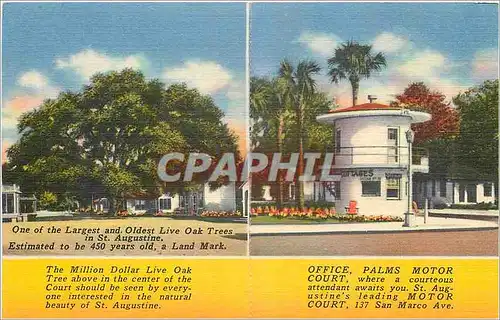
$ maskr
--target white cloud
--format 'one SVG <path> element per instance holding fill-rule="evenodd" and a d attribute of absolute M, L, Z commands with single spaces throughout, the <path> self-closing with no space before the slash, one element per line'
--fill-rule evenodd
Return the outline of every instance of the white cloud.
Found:
<path fill-rule="evenodd" d="M 402 75 L 412 78 L 426 78 L 440 75 L 444 71 L 451 67 L 450 63 L 446 57 L 439 52 L 427 49 L 426 50 L 415 52 L 412 58 L 404 62 L 400 65 L 396 67 Z"/>
<path fill-rule="evenodd" d="M 137 70 L 145 68 L 147 65 L 147 60 L 141 55 L 137 54 L 123 57 L 117 56 L 112 56 L 90 49 L 86 49 L 68 57 L 56 59 L 56 67 L 59 69 L 68 69 L 78 74 L 82 78 L 86 80 L 90 78 L 94 74 L 98 72 L 105 72 L 113 70 L 121 70 L 125 68 L 131 68 Z"/>
<path fill-rule="evenodd" d="M 306 47 L 314 53 L 322 57 L 327 57 L 333 55 L 334 51 L 341 42 L 341 38 L 334 34 L 305 31 L 301 33 L 301 34 L 297 40 L 297 42 Z"/>
<path fill-rule="evenodd" d="M 35 70 L 34 70 L 23 73 L 20 77 L 17 82 L 21 86 L 32 88 L 39 90 L 47 86 L 48 85 L 48 81 L 47 77 L 46 77 L 39 72 Z"/>
<path fill-rule="evenodd" d="M 52 85 L 47 77 L 38 71 L 34 70 L 31 70 L 20 75 L 17 81 L 18 85 L 27 89 L 38 95 L 44 96 L 46 98 L 55 98 L 60 91 L 60 89 Z"/>
<path fill-rule="evenodd" d="M 484 79 L 494 79 L 498 78 L 499 67 L 498 64 L 498 51 L 495 47 L 490 49 L 480 50 L 475 53 L 474 58 L 472 62 L 472 73 L 475 78 Z"/>
<path fill-rule="evenodd" d="M 229 71 L 219 64 L 211 61 L 187 61 L 181 66 L 170 68 L 166 68 L 163 73 L 163 77 L 168 83 L 185 82 L 189 86 L 197 88 L 202 94 L 213 94 L 229 85 L 233 77 L 230 71 Z"/>
<path fill-rule="evenodd" d="M 419 47 L 407 37 L 389 32 L 381 32 L 372 41 L 374 52 L 380 51 L 387 54 L 387 67 L 383 71 L 372 74 L 371 79 L 361 79 L 358 100 L 359 104 L 367 102 L 367 94 L 373 94 L 377 96 L 380 103 L 388 103 L 395 100 L 396 95 L 401 94 L 412 82 L 423 82 L 432 90 L 436 90 L 444 94 L 449 102 L 460 92 L 465 91 L 479 81 L 498 78 L 499 65 L 498 50 L 495 48 L 477 51 L 473 59 L 467 61 L 454 59 L 449 55 L 431 48 Z M 303 32 L 298 40 L 309 50 L 323 56 L 329 56 L 339 41 L 338 37 L 332 34 Z M 345 80 L 338 84 L 332 84 L 326 75 L 317 77 L 319 89 L 327 94 L 329 98 L 334 98 L 341 107 L 349 107 L 352 103 L 351 87 L 349 81 Z"/>
<path fill-rule="evenodd" d="M 406 49 L 410 44 L 408 40 L 402 37 L 389 32 L 383 32 L 376 37 L 373 41 L 373 48 L 376 52 L 380 51 L 384 53 L 391 54 L 399 52 Z"/>

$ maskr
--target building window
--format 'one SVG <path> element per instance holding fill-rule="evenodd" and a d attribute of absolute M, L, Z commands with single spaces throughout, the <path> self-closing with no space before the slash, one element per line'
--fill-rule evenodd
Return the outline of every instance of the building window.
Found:
<path fill-rule="evenodd" d="M 171 210 L 171 198 L 163 198 L 159 199 L 159 209 L 162 210 Z"/>
<path fill-rule="evenodd" d="M 341 190 L 340 181 L 336 181 L 334 183 L 335 197 L 336 201 L 338 199 L 341 199 Z"/>
<path fill-rule="evenodd" d="M 146 201 L 144 200 L 135 200 L 135 210 L 145 210 L 146 208 Z"/>
<path fill-rule="evenodd" d="M 436 195 L 436 181 L 434 180 L 432 180 L 432 196 L 435 197 Z"/>
<path fill-rule="evenodd" d="M 335 152 L 337 153 L 341 153 L 341 130 L 337 130 L 336 132 L 335 141 Z"/>
<path fill-rule="evenodd" d="M 3 205 L 2 212 L 5 213 L 14 213 L 14 196 L 13 194 L 9 194 L 5 193 L 7 194 L 2 194 L 2 207 Z"/>
<path fill-rule="evenodd" d="M 483 195 L 486 197 L 491 197 L 492 195 L 492 184 L 490 183 L 484 183 L 484 191 Z"/>
<path fill-rule="evenodd" d="M 381 195 L 381 184 L 380 180 L 376 181 L 361 181 L 362 185 L 362 196 L 366 196 L 377 197 Z"/>
<path fill-rule="evenodd" d="M 387 179 L 386 182 L 386 190 L 387 194 L 386 195 L 387 199 L 400 199 L 400 179 Z"/>
<path fill-rule="evenodd" d="M 399 132 L 398 128 L 388 128 L 388 162 L 391 163 L 398 163 L 398 151 L 399 145 L 398 132 Z"/>
<path fill-rule="evenodd" d="M 326 190 L 327 186 L 323 185 L 322 188 L 319 188 L 318 193 L 318 200 L 320 201 L 324 201 L 326 196 Z"/>
<path fill-rule="evenodd" d="M 461 203 L 465 202 L 465 185 L 461 184 L 460 183 L 458 190 L 459 188 L 459 202 Z"/>
<path fill-rule="evenodd" d="M 441 180 L 440 183 L 440 197 L 446 197 L 446 180 Z"/>
<path fill-rule="evenodd" d="M 196 212 L 198 207 L 197 199 L 197 195 L 198 194 L 194 193 L 192 195 L 192 208 L 193 212 L 197 213 Z"/>

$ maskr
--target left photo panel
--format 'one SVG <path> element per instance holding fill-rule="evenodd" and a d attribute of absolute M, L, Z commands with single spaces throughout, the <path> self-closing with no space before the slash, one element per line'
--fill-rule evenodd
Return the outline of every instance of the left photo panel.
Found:
<path fill-rule="evenodd" d="M 250 188 L 243 169 L 247 150 L 246 3 L 7 3 L 2 5 L 2 218 L 3 256 L 240 256 L 247 255 L 249 194 Z"/>

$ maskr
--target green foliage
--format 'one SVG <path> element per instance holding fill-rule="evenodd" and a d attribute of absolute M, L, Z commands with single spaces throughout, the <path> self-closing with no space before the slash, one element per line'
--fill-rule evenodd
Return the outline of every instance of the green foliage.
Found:
<path fill-rule="evenodd" d="M 498 79 L 494 81 L 486 81 L 479 86 L 470 89 L 465 92 L 460 94 L 453 99 L 454 104 L 456 105 L 460 115 L 460 134 L 457 140 L 458 144 L 458 154 L 457 161 L 462 167 L 473 169 L 483 176 L 493 178 L 494 182 L 498 180 Z"/>
<path fill-rule="evenodd" d="M 313 61 L 300 61 L 296 67 L 285 60 L 280 64 L 278 75 L 271 79 L 261 78 L 252 78 L 250 85 L 250 116 L 252 120 L 251 143 L 255 152 L 273 153 L 275 152 L 287 154 L 297 152 L 301 155 L 305 152 L 326 152 L 332 148 L 333 128 L 329 125 L 317 123 L 316 117 L 329 111 L 332 103 L 325 94 L 317 91 L 314 77 L 320 70 L 319 66 Z M 272 193 L 278 201 L 278 208 L 285 199 L 283 183 L 279 178 L 276 183 L 271 183 Z M 300 180 L 297 184 L 297 195 L 299 206 L 303 206 L 303 186 Z M 262 197 L 262 190 L 254 187 L 253 198 Z M 299 156 L 299 176 L 303 170 L 302 156 Z"/>
<path fill-rule="evenodd" d="M 98 73 L 92 77 L 90 83 L 79 92 L 73 93 L 69 92 L 63 93 L 56 99 L 45 101 L 40 107 L 21 116 L 18 127 L 22 138 L 7 150 L 8 164 L 3 167 L 8 173 L 6 182 L 20 184 L 25 192 L 41 195 L 46 191 L 65 196 L 59 200 L 67 207 L 73 198 L 90 201 L 91 195 L 110 198 L 112 207 L 121 203 L 118 199 L 132 193 L 157 195 L 167 188 L 172 192 L 180 192 L 190 186 L 183 183 L 167 186 L 158 179 L 156 167 L 159 159 L 165 154 L 171 152 L 202 152 L 210 154 L 216 158 L 225 152 L 238 152 L 236 138 L 222 120 L 224 115 L 210 97 L 200 94 L 197 90 L 188 88 L 185 84 L 173 85 L 167 88 L 157 80 L 147 80 L 141 72 L 126 69 L 119 72 Z M 199 175 L 199 182 L 207 177 Z"/>
<path fill-rule="evenodd" d="M 335 50 L 332 57 L 328 59 L 329 73 L 330 78 L 333 83 L 338 83 L 342 80 L 347 80 L 351 83 L 352 90 L 353 106 L 357 104 L 357 99 L 359 88 L 359 81 L 364 78 L 369 78 L 374 71 L 379 71 L 386 66 L 386 61 L 385 57 L 382 53 L 372 54 L 372 45 L 362 45 L 354 41 L 348 41 Z"/>
<path fill-rule="evenodd" d="M 39 197 L 38 201 L 38 205 L 40 209 L 44 209 L 49 210 L 55 209 L 57 204 L 57 197 L 54 193 L 48 192 L 43 192 Z"/>
<path fill-rule="evenodd" d="M 472 204 L 453 204 L 449 207 L 452 209 L 477 210 L 498 210 L 498 205 L 494 203 L 490 203 L 480 202 L 482 203 Z"/>

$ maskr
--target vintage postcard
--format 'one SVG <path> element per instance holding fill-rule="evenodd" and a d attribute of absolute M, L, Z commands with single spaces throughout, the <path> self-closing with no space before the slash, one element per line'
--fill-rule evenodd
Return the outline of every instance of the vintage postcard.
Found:
<path fill-rule="evenodd" d="M 248 184 L 240 181 L 223 182 L 197 169 L 175 181 L 161 178 L 170 168 L 158 166 L 162 157 L 175 152 L 186 156 L 186 162 L 196 158 L 190 154 L 205 153 L 216 159 L 230 152 L 238 162 L 246 153 L 245 106 L 245 4 L 227 4 L 51 3 L 6 3 L 3 7 L 3 140 L 4 160 L 2 180 L 3 219 L 16 222 L 3 224 L 3 253 L 7 255 L 175 255 L 246 255 L 247 215 L 244 197 L 248 197 Z"/>
<path fill-rule="evenodd" d="M 251 151 L 269 154 L 269 172 L 258 172 L 252 182 L 251 223 L 251 255 L 311 256 L 498 256 L 498 206 L 497 202 L 498 174 L 498 16 L 496 4 L 432 3 L 425 4 L 335 3 L 254 3 L 251 9 L 251 66 L 250 113 L 252 121 Z M 276 168 L 298 170 L 294 175 L 282 170 L 276 175 Z M 455 24 L 457 17 L 463 17 L 460 26 Z M 286 160 L 275 159 L 280 152 Z"/>
<path fill-rule="evenodd" d="M 47 2 L 2 1 L 1 35 L 2 255 L 1 319 L 66 318 L 284 318 L 499 319 L 498 101 L 498 2 L 267 2 L 263 1 L 181 2 Z"/>

